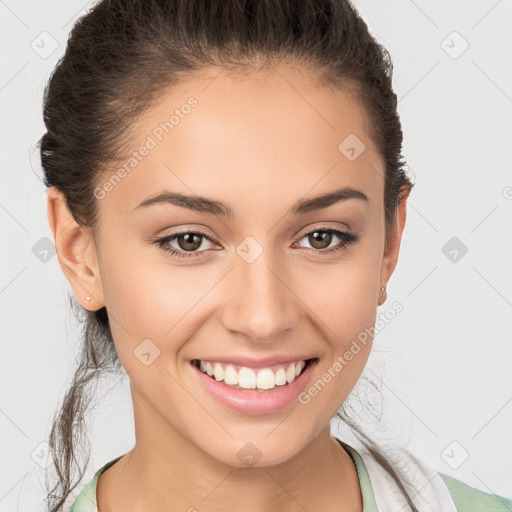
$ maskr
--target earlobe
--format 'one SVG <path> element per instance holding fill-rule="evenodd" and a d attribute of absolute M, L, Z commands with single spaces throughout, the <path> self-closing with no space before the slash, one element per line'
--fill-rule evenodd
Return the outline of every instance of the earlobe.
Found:
<path fill-rule="evenodd" d="M 99 309 L 105 305 L 103 290 L 95 245 L 90 229 L 79 225 L 75 220 L 67 207 L 64 196 L 54 187 L 48 187 L 47 208 L 48 220 L 54 239 L 58 259 L 63 272 L 68 280 L 75 296 L 79 303 L 86 309 L 92 311 Z"/>

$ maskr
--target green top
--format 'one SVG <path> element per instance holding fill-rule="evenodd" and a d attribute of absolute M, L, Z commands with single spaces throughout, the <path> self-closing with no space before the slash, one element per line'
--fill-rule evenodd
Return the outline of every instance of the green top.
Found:
<path fill-rule="evenodd" d="M 443 473 L 438 472 L 444 481 L 455 504 L 457 512 L 512 512 L 512 500 L 496 495 L 485 493 Z M 363 506 L 363 512 L 390 512 L 378 510 L 375 496 L 367 469 L 359 453 L 352 447 L 338 439 L 337 440 L 352 458 L 355 464 L 361 490 Z M 69 512 L 98 512 L 96 498 L 96 486 L 100 475 L 122 457 L 122 455 L 108 462 L 97 471 L 91 481 L 87 483 L 70 508 Z"/>

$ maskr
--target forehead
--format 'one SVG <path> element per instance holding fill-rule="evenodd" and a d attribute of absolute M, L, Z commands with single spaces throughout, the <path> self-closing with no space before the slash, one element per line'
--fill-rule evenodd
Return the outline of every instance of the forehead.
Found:
<path fill-rule="evenodd" d="M 377 199 L 383 194 L 384 173 L 381 158 L 368 134 L 366 114 L 362 105 L 348 91 L 324 87 L 303 69 L 286 66 L 277 66 L 267 70 L 234 75 L 219 69 L 213 69 L 190 75 L 158 96 L 144 114 L 132 127 L 131 150 L 126 159 L 106 173 L 103 179 L 108 180 L 124 164 L 123 176 L 108 195 L 108 200 L 117 202 L 126 211 L 131 211 L 146 197 L 163 189 L 215 198 L 235 204 L 238 198 L 247 207 L 266 201 L 295 203 L 298 198 L 345 186 L 361 189 L 370 197 Z M 248 198 L 246 190 L 252 190 Z"/>

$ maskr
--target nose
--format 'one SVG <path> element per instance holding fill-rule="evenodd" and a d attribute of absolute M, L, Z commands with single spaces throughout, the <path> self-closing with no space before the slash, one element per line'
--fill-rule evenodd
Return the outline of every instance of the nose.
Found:
<path fill-rule="evenodd" d="M 293 292 L 293 285 L 288 273 L 279 268 L 275 259 L 271 257 L 270 251 L 265 251 L 254 261 L 250 263 L 241 258 L 236 258 L 235 267 L 230 273 L 226 281 L 226 299 L 222 315 L 222 321 L 225 328 L 230 331 L 243 334 L 253 342 L 270 343 L 283 336 L 285 332 L 294 328 L 299 317 L 300 301 Z"/>

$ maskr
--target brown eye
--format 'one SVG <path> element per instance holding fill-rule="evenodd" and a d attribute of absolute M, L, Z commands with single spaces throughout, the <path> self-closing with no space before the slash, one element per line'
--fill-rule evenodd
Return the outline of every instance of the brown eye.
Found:
<path fill-rule="evenodd" d="M 306 234 L 300 238 L 305 239 L 311 247 L 304 247 L 305 249 L 309 249 L 310 252 L 314 252 L 318 254 L 326 255 L 345 250 L 349 245 L 358 241 L 359 236 L 350 232 L 332 228 L 324 227 L 326 228 L 318 228 Z M 337 244 L 332 246 L 330 245 L 337 239 L 339 240 Z"/>
<path fill-rule="evenodd" d="M 187 233 L 181 234 L 176 236 L 176 240 L 178 244 L 179 248 L 185 251 L 193 251 L 197 250 L 201 246 L 203 237 L 202 235 L 194 233 Z"/>
<path fill-rule="evenodd" d="M 174 257 L 199 257 L 204 252 L 206 257 L 211 254 L 211 251 L 205 250 L 199 250 L 205 240 L 215 245 L 212 239 L 206 234 L 201 232 L 185 231 L 153 241 L 157 246 Z M 359 236 L 355 234 L 337 229 L 325 228 L 323 229 L 319 228 L 306 234 L 300 238 L 305 240 L 306 238 L 311 247 L 303 247 L 306 249 L 317 254 L 327 255 L 339 251 L 345 250 L 349 245 L 358 241 Z M 339 240 L 337 244 L 331 247 L 332 241 Z"/>
<path fill-rule="evenodd" d="M 204 250 L 198 250 L 203 244 L 204 241 L 212 243 L 212 241 L 210 237 L 204 233 L 188 231 L 174 234 L 161 239 L 157 239 L 154 243 L 160 247 L 164 251 L 169 253 L 173 256 L 180 257 L 195 257 L 207 252 Z"/>
<path fill-rule="evenodd" d="M 308 240 L 313 248 L 321 250 L 321 249 L 325 249 L 329 247 L 333 238 L 332 233 L 327 231 L 318 230 L 313 232 L 308 235 Z"/>

